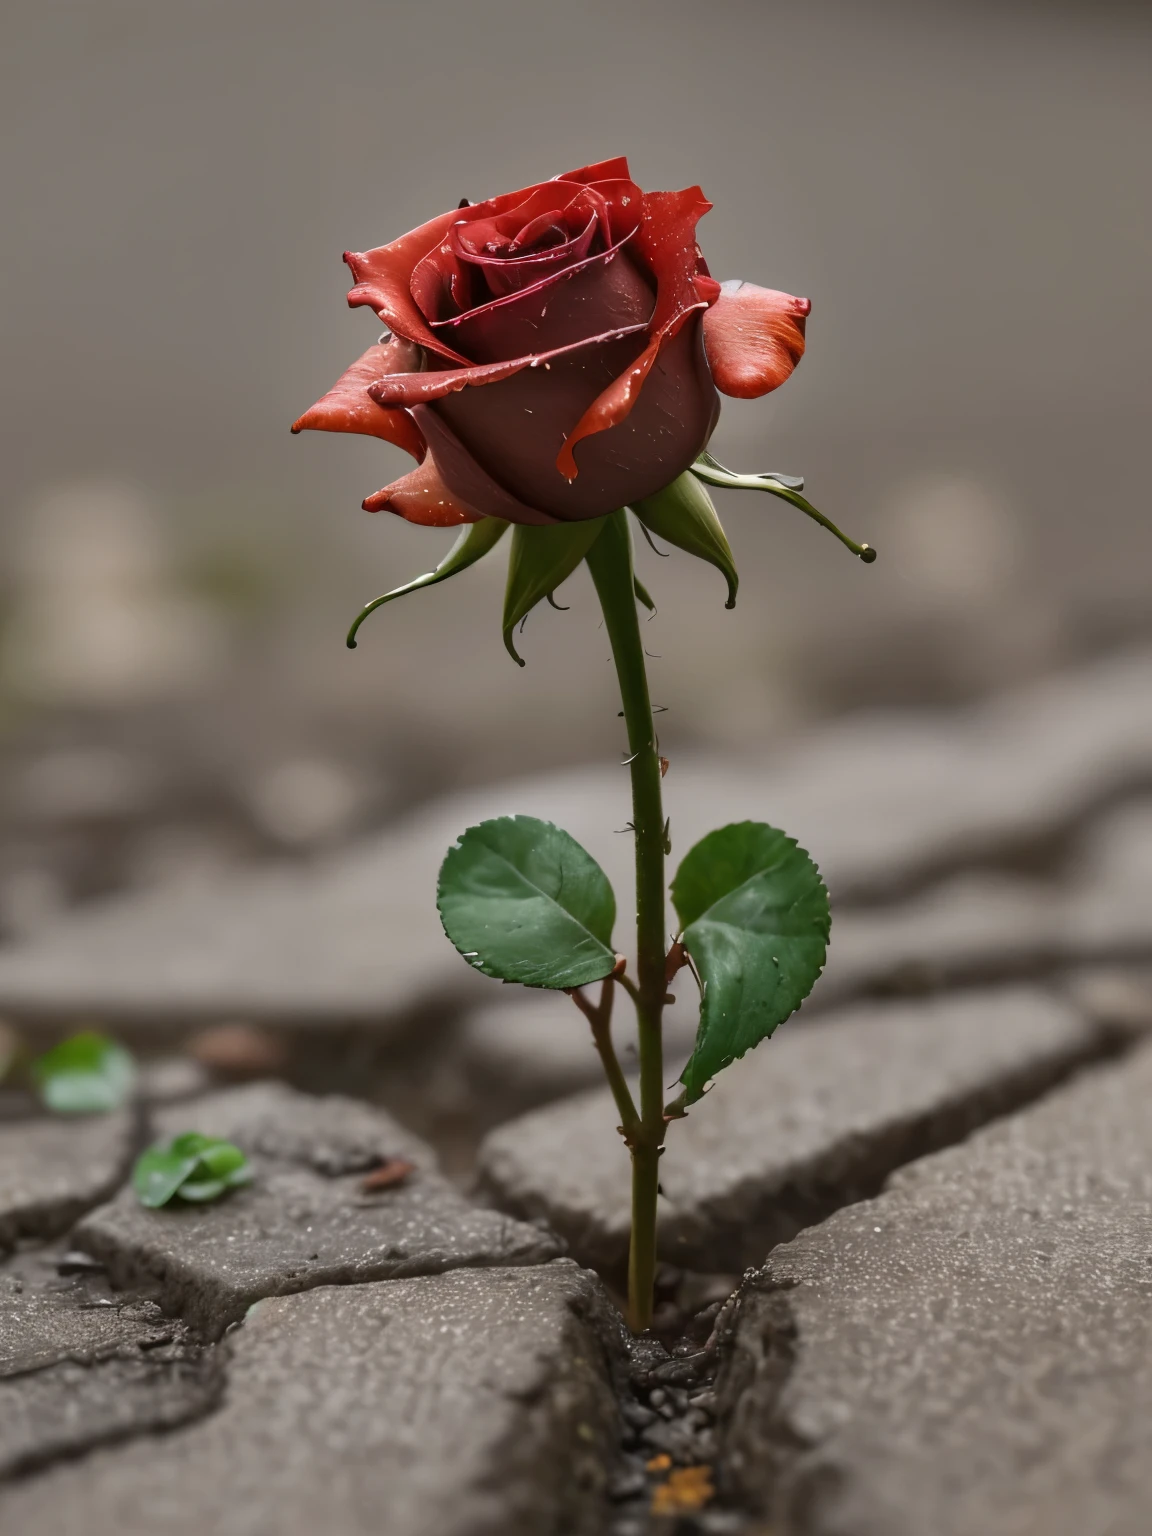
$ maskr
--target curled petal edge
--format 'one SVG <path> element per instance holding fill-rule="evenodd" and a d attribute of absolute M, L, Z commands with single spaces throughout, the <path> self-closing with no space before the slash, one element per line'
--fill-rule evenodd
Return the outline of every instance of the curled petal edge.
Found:
<path fill-rule="evenodd" d="M 389 511 L 412 523 L 433 527 L 454 527 L 461 524 L 478 522 L 485 516 L 449 490 L 442 479 L 432 456 L 428 455 L 420 465 L 401 478 L 365 499 L 362 506 L 368 512 Z"/>
<path fill-rule="evenodd" d="M 696 223 L 713 207 L 697 185 L 678 192 L 656 192 L 644 194 L 640 227 L 628 248 L 642 259 L 657 281 L 656 305 L 648 325 L 649 343 L 637 359 L 597 397 L 568 436 L 557 459 L 557 468 L 570 482 L 579 474 L 573 449 L 584 438 L 619 424 L 630 412 L 664 344 L 675 336 L 693 312 L 715 303 L 721 288 L 707 273 L 695 236 Z"/>
<path fill-rule="evenodd" d="M 704 344 L 716 389 L 731 397 L 745 399 L 757 398 L 779 387 L 788 379 L 805 352 L 805 325 L 812 306 L 808 299 L 734 280 L 720 285 L 720 296 L 704 317 Z"/>
<path fill-rule="evenodd" d="M 599 346 L 631 335 L 646 332 L 647 324 L 640 323 L 580 340 L 548 351 L 493 363 L 420 373 L 392 374 L 376 380 L 368 386 L 368 393 L 375 402 L 384 407 L 425 405 L 466 388 L 500 382 L 527 368 L 548 367 L 552 362 L 590 347 Z"/>
<path fill-rule="evenodd" d="M 291 429 L 293 433 L 312 430 L 368 435 L 390 442 L 404 450 L 419 462 L 427 454 L 427 445 L 421 429 L 407 410 L 383 407 L 368 395 L 368 385 L 397 367 L 411 368 L 419 356 L 417 349 L 402 341 L 392 338 L 369 347 L 341 376 L 328 392 L 296 420 Z"/>

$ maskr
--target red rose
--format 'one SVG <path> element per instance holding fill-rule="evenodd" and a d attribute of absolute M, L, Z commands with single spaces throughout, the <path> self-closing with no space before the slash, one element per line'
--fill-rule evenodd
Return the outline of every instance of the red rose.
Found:
<path fill-rule="evenodd" d="M 292 428 L 356 432 L 395 442 L 419 460 L 419 467 L 365 501 L 367 510 L 391 510 L 411 521 L 442 527 L 490 516 L 523 525 L 597 518 L 660 491 L 692 464 L 709 440 L 720 408 L 716 390 L 745 399 L 782 384 L 802 356 L 808 301 L 748 284 L 718 283 L 710 276 L 696 241 L 696 222 L 711 206 L 698 188 L 645 194 L 630 179 L 627 161 L 619 157 L 440 216 L 388 245 L 345 257 L 355 279 L 348 303 L 370 306 L 392 333 L 370 348 Z"/>

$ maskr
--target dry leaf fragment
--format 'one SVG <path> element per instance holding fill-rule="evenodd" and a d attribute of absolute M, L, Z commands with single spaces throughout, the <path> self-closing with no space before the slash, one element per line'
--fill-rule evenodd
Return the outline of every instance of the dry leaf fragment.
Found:
<path fill-rule="evenodd" d="M 665 1481 L 653 1490 L 651 1509 L 652 1515 L 672 1515 L 700 1510 L 713 1498 L 715 1490 L 712 1480 L 712 1469 L 705 1465 L 674 1469 Z"/>
<path fill-rule="evenodd" d="M 366 1193 L 370 1193 L 393 1187 L 403 1183 L 415 1169 L 415 1164 L 400 1158 L 393 1158 L 386 1161 L 365 1176 L 361 1184 L 361 1190 Z"/>

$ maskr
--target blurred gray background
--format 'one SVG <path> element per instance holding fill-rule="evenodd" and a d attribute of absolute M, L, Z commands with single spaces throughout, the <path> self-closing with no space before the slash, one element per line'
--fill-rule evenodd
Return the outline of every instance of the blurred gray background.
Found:
<path fill-rule="evenodd" d="M 447 208 L 622 151 L 648 188 L 701 183 L 715 205 L 700 233 L 712 270 L 812 297 L 808 354 L 791 383 L 763 402 L 727 402 L 713 450 L 735 467 L 805 473 L 813 501 L 881 556 L 869 569 L 779 501 L 751 496 L 718 498 L 744 583 L 731 614 L 717 573 L 682 556 L 642 559 L 661 610 L 648 629 L 666 749 L 708 740 L 733 753 L 759 753 L 836 710 L 961 700 L 1150 633 L 1148 517 L 1150 8 L 1117 4 L 623 0 L 388 3 L 384 0 L 7 0 L 0 53 L 3 308 L 0 666 L 0 933 L 26 933 L 63 903 L 193 865 L 329 846 L 443 788 L 615 752 L 619 733 L 607 652 L 583 573 L 566 588 L 570 612 L 532 615 L 518 672 L 499 642 L 502 558 L 375 616 L 350 654 L 342 635 L 362 602 L 437 562 L 452 536 L 361 513 L 359 501 L 408 466 L 400 452 L 368 439 L 288 435 L 289 424 L 376 334 L 375 317 L 346 309 L 342 249 L 377 245 Z"/>

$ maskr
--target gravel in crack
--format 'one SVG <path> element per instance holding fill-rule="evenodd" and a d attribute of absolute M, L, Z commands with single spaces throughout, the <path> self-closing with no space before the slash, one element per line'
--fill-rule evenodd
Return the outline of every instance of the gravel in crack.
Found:
<path fill-rule="evenodd" d="M 716 1451 L 714 1378 L 717 1362 L 717 1322 L 737 1282 L 734 1276 L 687 1275 L 664 1265 L 658 1274 L 653 1329 L 631 1340 L 628 1381 L 621 1401 L 623 1461 L 607 1490 L 615 1509 L 607 1536 L 653 1536 L 656 1532 L 679 1536 L 728 1536 L 740 1529 L 742 1515 L 718 1504 L 714 1467 Z"/>

